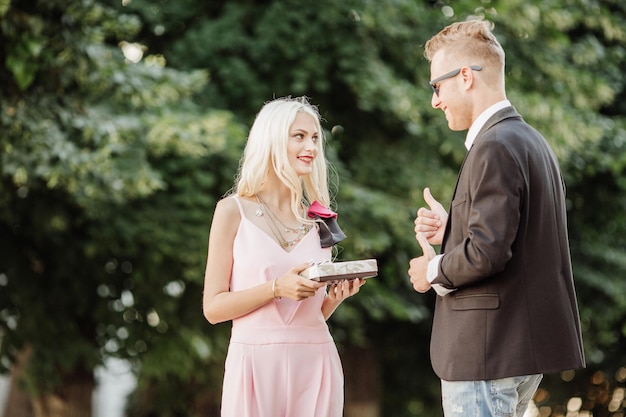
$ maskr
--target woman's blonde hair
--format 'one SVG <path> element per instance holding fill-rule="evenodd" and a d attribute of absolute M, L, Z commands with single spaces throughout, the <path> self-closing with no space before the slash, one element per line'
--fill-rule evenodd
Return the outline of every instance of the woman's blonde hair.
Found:
<path fill-rule="evenodd" d="M 324 137 L 320 122 L 321 117 L 316 106 L 310 104 L 307 96 L 293 98 L 289 97 L 278 98 L 266 103 L 258 113 L 251 128 L 235 180 L 235 187 L 231 193 L 240 196 L 252 197 L 258 192 L 271 169 L 275 172 L 280 181 L 291 190 L 291 206 L 294 213 L 300 220 L 305 221 L 300 210 L 303 198 L 310 202 L 317 201 L 323 205 L 329 207 L 331 203 L 327 180 L 328 176 L 327 167 L 324 150 Z M 317 157 L 313 160 L 312 173 L 299 177 L 289 162 L 287 150 L 289 137 L 289 130 L 299 112 L 307 113 L 314 119 L 319 136 L 317 143 Z"/>

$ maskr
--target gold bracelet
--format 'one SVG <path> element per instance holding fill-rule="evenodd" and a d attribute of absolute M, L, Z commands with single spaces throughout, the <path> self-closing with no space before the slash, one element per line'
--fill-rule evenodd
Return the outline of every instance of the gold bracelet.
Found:
<path fill-rule="evenodd" d="M 272 289 L 273 297 L 275 301 L 280 301 L 282 297 L 277 297 L 275 291 L 275 283 L 276 285 L 277 278 L 273 280 L 272 285 Z"/>

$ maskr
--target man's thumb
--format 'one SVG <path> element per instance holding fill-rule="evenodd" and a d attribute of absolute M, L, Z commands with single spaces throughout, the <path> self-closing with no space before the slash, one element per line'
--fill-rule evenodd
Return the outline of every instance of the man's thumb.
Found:
<path fill-rule="evenodd" d="M 424 199 L 431 209 L 433 208 L 433 205 L 438 204 L 438 202 L 432 195 L 429 188 L 427 187 L 426 187 L 423 192 Z"/>
<path fill-rule="evenodd" d="M 430 259 L 434 258 L 436 254 L 434 249 L 429 243 L 426 237 L 423 233 L 419 232 L 421 233 L 417 233 L 416 237 L 419 244 L 422 249 L 423 253 L 423 255 Z"/>

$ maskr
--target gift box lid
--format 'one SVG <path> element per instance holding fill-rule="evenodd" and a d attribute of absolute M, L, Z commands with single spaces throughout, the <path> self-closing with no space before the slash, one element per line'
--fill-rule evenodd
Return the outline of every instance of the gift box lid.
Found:
<path fill-rule="evenodd" d="M 376 259 L 367 259 L 351 261 L 322 263 L 313 265 L 300 273 L 300 275 L 313 280 L 322 282 L 361 278 L 369 278 L 377 276 L 378 271 Z"/>

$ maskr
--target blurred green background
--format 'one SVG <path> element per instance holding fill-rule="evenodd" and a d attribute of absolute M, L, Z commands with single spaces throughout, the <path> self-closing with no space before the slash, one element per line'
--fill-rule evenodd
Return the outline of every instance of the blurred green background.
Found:
<path fill-rule="evenodd" d="M 543 133 L 558 154 L 567 184 L 571 245 L 588 369 L 546 376 L 536 396 L 532 416 L 625 416 L 626 369 L 626 3 L 622 0 L 229 0 L 0 0 L 0 369 L 12 379 L 4 417 L 90 417 L 95 369 L 112 357 L 130 362 L 138 384 L 127 400 L 127 417 L 209 417 L 218 415 L 224 357 L 231 324 L 212 326 L 202 317 L 201 300 L 208 232 L 215 203 L 231 186 L 249 126 L 262 103 L 275 97 L 306 95 L 320 107 L 327 139 L 327 155 L 337 172 L 332 177 L 341 224 L 348 235 L 338 254 L 339 259 L 378 258 L 380 273 L 333 315 L 329 323 L 343 360 L 346 377 L 346 417 L 441 416 L 439 382 L 431 369 L 428 349 L 434 294 L 416 294 L 407 278 L 408 260 L 421 253 L 413 233 L 413 220 L 426 186 L 447 206 L 464 153 L 464 132 L 450 132 L 441 113 L 430 108 L 429 66 L 423 55 L 423 43 L 447 24 L 470 18 L 490 19 L 505 50 L 508 97 L 525 119 Z"/>

